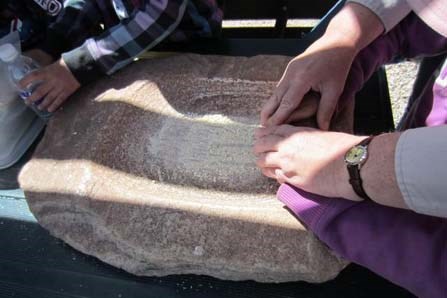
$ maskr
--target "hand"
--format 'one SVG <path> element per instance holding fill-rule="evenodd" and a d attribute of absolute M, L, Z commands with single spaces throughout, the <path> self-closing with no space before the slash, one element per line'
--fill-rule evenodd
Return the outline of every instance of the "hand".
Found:
<path fill-rule="evenodd" d="M 383 23 L 373 11 L 361 4 L 349 2 L 330 21 L 324 35 L 310 46 L 305 52 L 291 61 L 272 96 L 265 105 L 261 114 L 261 124 L 265 126 L 285 124 L 288 118 L 301 104 L 304 95 L 311 91 L 321 93 L 321 98 L 317 113 L 317 122 L 320 129 L 327 130 L 335 110 L 339 97 L 343 91 L 348 72 L 354 59 L 358 52 L 371 42 L 384 31 Z"/>
<path fill-rule="evenodd" d="M 34 82 L 41 82 L 40 84 L 32 94 L 26 101 L 27 104 L 30 104 L 41 101 L 37 107 L 41 110 L 46 110 L 50 112 L 56 111 L 81 85 L 72 74 L 62 58 L 50 65 L 33 72 L 24 77 L 19 83 L 20 87 L 23 88 Z"/>
<path fill-rule="evenodd" d="M 324 130 L 329 129 L 331 119 L 336 107 L 339 98 L 344 88 L 345 82 L 350 68 L 357 51 L 352 47 L 341 45 L 338 41 L 329 39 L 321 39 L 316 42 L 305 52 L 292 60 L 287 67 L 272 96 L 263 107 L 261 114 L 261 124 L 265 126 L 278 125 L 286 123 L 291 123 L 287 120 L 295 111 L 300 109 L 302 101 L 306 94 L 313 91 L 319 93 L 321 97 L 317 112 L 317 123 L 320 128 Z"/>
<path fill-rule="evenodd" d="M 365 138 L 343 133 L 333 132 L 327 132 L 315 129 L 283 125 L 257 129 L 254 151 L 258 158 L 257 163 L 264 175 L 277 180 L 280 183 L 288 183 L 306 191 L 329 197 L 343 197 L 358 200 L 362 200 L 353 191 L 349 181 L 349 176 L 343 158 L 345 153 L 353 146 L 359 143 Z"/>

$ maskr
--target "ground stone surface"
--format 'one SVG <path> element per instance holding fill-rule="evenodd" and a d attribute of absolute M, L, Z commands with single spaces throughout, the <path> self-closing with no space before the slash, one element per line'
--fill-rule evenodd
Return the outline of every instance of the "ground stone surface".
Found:
<path fill-rule="evenodd" d="M 141 61 L 113 76 L 84 89 L 50 121 L 45 136 L 32 159 L 23 169 L 20 179 L 31 209 L 41 225 L 76 249 L 137 275 L 202 274 L 230 280 L 254 280 L 264 282 L 278 282 L 299 280 L 321 282 L 334 278 L 347 263 L 336 257 L 289 213 L 274 196 L 277 185 L 261 175 L 256 168 L 251 149 L 261 106 L 269 97 L 290 58 L 261 56 L 250 58 L 186 55 Z"/>

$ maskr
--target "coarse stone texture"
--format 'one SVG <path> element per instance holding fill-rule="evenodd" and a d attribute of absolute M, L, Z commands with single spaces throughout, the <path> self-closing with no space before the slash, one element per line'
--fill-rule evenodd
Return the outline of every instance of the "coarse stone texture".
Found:
<path fill-rule="evenodd" d="M 290 58 L 277 56 L 248 58 L 192 55 L 187 54 L 138 62 L 119 73 L 84 89 L 50 121 L 45 135 L 31 160 L 22 170 L 20 180 L 32 211 L 42 226 L 78 250 L 138 275 L 203 274 L 230 280 L 254 280 L 262 282 L 279 282 L 300 280 L 321 282 L 334 278 L 347 263 L 335 256 L 300 223 L 274 196 L 277 184 L 261 175 L 255 164 L 255 158 L 252 153 L 253 133 L 258 123 L 260 108 L 269 97 Z"/>

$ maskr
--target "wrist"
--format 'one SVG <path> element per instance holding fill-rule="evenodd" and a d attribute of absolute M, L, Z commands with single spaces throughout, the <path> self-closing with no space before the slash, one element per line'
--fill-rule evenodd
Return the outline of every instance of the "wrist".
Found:
<path fill-rule="evenodd" d="M 348 169 L 347 164 L 345 161 L 345 156 L 348 151 L 355 146 L 356 146 L 369 137 L 365 136 L 354 136 L 351 140 L 347 147 L 346 147 L 342 153 L 335 161 L 336 165 L 337 173 L 335 182 L 337 194 L 337 197 L 343 198 L 356 201 L 361 201 L 365 199 L 361 197 L 355 192 L 353 187 L 350 182 L 351 178 Z"/>
<path fill-rule="evenodd" d="M 378 135 L 369 146 L 369 161 L 364 166 L 362 170 L 363 187 L 364 187 L 366 193 L 376 202 L 383 205 L 401 208 L 407 208 L 404 202 L 402 195 L 398 186 L 395 170 L 395 151 L 398 140 L 402 132 L 394 132 Z"/>
<path fill-rule="evenodd" d="M 103 76 L 104 73 L 103 70 L 95 60 L 92 54 L 90 53 L 88 45 L 89 39 L 83 45 L 70 51 L 63 54 L 61 58 L 74 77 L 81 85 L 85 85 L 89 83 L 94 81 Z"/>
<path fill-rule="evenodd" d="M 394 155 L 397 142 L 401 133 L 386 133 L 374 137 L 367 146 L 367 159 L 361 164 L 359 172 L 362 187 L 367 196 L 377 203 L 384 205 L 401 208 L 407 208 L 405 204 L 396 179 L 394 167 Z M 336 160 L 337 166 L 337 178 L 334 183 L 339 197 L 357 201 L 365 200 L 357 194 L 349 181 L 350 177 L 347 165 L 343 156 Z M 347 148 L 346 152 L 363 141 L 366 137 L 357 137 L 352 146 Z"/>

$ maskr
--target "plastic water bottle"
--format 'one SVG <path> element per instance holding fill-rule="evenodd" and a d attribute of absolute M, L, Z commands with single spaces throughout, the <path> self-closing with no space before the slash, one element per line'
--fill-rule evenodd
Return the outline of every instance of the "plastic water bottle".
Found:
<path fill-rule="evenodd" d="M 20 54 L 13 45 L 9 44 L 4 45 L 0 46 L 0 59 L 7 64 L 10 79 L 17 89 L 20 97 L 25 101 L 34 92 L 41 82 L 34 82 L 30 84 L 24 89 L 19 87 L 19 81 L 23 78 L 28 74 L 40 68 L 39 64 L 31 58 L 21 55 Z M 44 100 L 40 99 L 32 104 L 31 107 L 38 116 L 43 119 L 48 120 L 52 115 L 52 113 L 45 111 L 40 110 L 36 107 Z"/>

